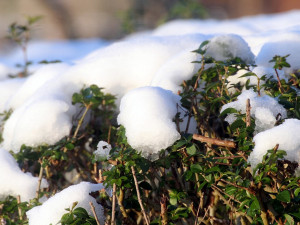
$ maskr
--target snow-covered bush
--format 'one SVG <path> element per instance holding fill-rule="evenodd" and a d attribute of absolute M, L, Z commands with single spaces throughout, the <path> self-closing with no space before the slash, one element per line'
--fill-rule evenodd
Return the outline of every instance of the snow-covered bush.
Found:
<path fill-rule="evenodd" d="M 23 69 L 29 76 L 21 78 L 9 78 L 10 69 L 5 67 L 0 73 L 1 146 L 0 151 L 0 223 L 15 224 L 151 224 L 238 224 L 293 224 L 300 222 L 299 183 L 300 144 L 297 137 L 300 126 L 300 82 L 298 70 L 299 40 L 300 14 L 291 12 L 270 17 L 251 17 L 227 21 L 199 20 L 177 21 L 171 22 L 145 34 L 134 35 L 97 50 L 71 65 L 63 63 L 42 65 L 31 74 L 27 64 Z M 288 28 L 284 24 L 290 24 L 295 26 Z"/>

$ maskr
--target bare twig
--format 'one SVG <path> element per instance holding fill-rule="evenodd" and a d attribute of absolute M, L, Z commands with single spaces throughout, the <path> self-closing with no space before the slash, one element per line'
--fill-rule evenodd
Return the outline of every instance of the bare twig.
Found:
<path fill-rule="evenodd" d="M 22 222 L 23 218 L 22 215 L 22 211 L 19 205 L 21 203 L 21 199 L 19 194 L 17 197 L 18 208 L 18 212 L 19 218 Z"/>
<path fill-rule="evenodd" d="M 283 93 L 282 90 L 282 86 L 279 76 L 277 69 L 275 69 L 276 75 L 278 82 L 279 90 L 281 94 Z"/>
<path fill-rule="evenodd" d="M 207 215 L 210 208 L 210 205 L 205 211 L 205 213 L 203 217 L 202 217 L 200 221 L 199 222 L 197 218 L 196 217 L 195 225 L 200 224 L 202 223 Z"/>
<path fill-rule="evenodd" d="M 251 125 L 251 116 L 250 109 L 251 111 L 250 99 L 247 99 L 246 104 L 246 127 L 250 127 Z"/>
<path fill-rule="evenodd" d="M 41 165 L 39 174 L 38 185 L 36 192 L 36 196 L 35 196 L 38 201 L 39 198 L 40 189 L 42 180 L 43 173 L 43 169 L 44 169 L 42 165 Z"/>
<path fill-rule="evenodd" d="M 99 221 L 99 219 L 95 211 L 95 208 L 92 202 L 89 202 L 90 206 L 96 221 L 97 225 L 101 225 Z"/>
<path fill-rule="evenodd" d="M 113 186 L 113 190 L 112 203 L 112 214 L 111 225 L 114 225 L 115 223 L 115 216 L 116 200 L 116 185 L 114 182 Z"/>
<path fill-rule="evenodd" d="M 92 105 L 91 103 L 85 106 L 86 107 L 83 113 L 83 114 L 78 122 L 78 124 L 74 133 L 73 138 L 74 139 L 75 139 L 83 122 L 84 119 L 88 111 Z"/>
<path fill-rule="evenodd" d="M 144 217 L 144 219 L 147 225 L 150 225 L 149 221 L 147 216 L 143 205 L 142 202 L 140 194 L 137 180 L 134 168 L 135 167 L 131 166 L 132 173 L 134 180 L 136 188 L 136 189 L 138 200 L 139 203 Z"/>
<path fill-rule="evenodd" d="M 236 146 L 235 142 L 227 140 L 221 140 L 219 139 L 206 137 L 198 134 L 193 134 L 193 138 L 194 140 L 198 140 L 198 141 L 207 143 L 215 145 L 220 146 L 231 148 L 235 148 Z"/>
<path fill-rule="evenodd" d="M 165 195 L 163 195 L 160 201 L 161 209 L 161 215 L 162 221 L 162 225 L 167 225 L 168 223 L 167 211 L 167 207 L 166 203 L 167 199 Z"/>

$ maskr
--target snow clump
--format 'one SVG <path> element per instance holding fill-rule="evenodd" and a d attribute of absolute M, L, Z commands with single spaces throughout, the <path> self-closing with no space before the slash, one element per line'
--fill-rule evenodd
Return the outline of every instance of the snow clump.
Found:
<path fill-rule="evenodd" d="M 253 64 L 254 62 L 254 54 L 252 53 L 250 48 L 245 40 L 240 36 L 233 34 L 226 34 L 224 35 L 220 35 L 216 36 L 210 40 L 206 47 L 206 51 L 205 56 L 214 58 L 215 60 L 220 61 L 224 61 L 238 57 L 242 59 L 245 63 L 249 64 Z"/>
<path fill-rule="evenodd" d="M 29 173 L 23 173 L 19 167 L 17 163 L 11 154 L 7 151 L 1 148 L 0 149 L 0 181 L 1 179 L 0 186 L 0 200 L 4 200 L 4 198 L 10 195 L 16 197 L 20 194 L 21 201 L 25 202 L 35 198 L 36 191 L 38 186 L 38 177 L 34 177 Z M 47 188 L 48 184 L 46 180 L 42 178 L 41 188 Z"/>
<path fill-rule="evenodd" d="M 287 154 L 284 158 L 290 161 L 295 161 L 300 164 L 300 141 L 299 137 L 300 129 L 300 120 L 294 119 L 286 119 L 284 123 L 271 129 L 261 132 L 254 136 L 255 146 L 248 159 L 253 169 L 257 166 L 258 163 L 261 163 L 263 156 L 268 152 L 266 151 L 273 149 L 279 143 L 279 150 L 285 150 Z"/>
<path fill-rule="evenodd" d="M 89 195 L 91 192 L 95 192 L 100 190 L 104 188 L 102 184 L 94 184 L 87 182 L 83 182 L 69 187 L 56 194 L 43 203 L 41 206 L 37 206 L 26 212 L 26 214 L 29 220 L 29 225 L 42 225 L 57 224 L 60 220 L 63 214 L 67 213 L 66 208 L 71 208 L 74 202 L 78 202 L 76 207 L 80 207 L 85 208 L 89 215 L 93 216 L 91 208 L 88 202 L 92 202 L 95 207 L 96 214 L 99 219 L 101 224 L 104 224 L 105 219 L 104 216 L 103 207 L 96 202 L 95 198 Z"/>
<path fill-rule="evenodd" d="M 107 160 L 109 157 L 110 150 L 112 149 L 111 145 L 104 141 L 100 141 L 97 145 L 97 150 L 93 153 L 96 158 L 100 160 Z"/>
<path fill-rule="evenodd" d="M 275 99 L 267 95 L 262 96 L 258 96 L 253 90 L 244 90 L 237 98 L 237 100 L 226 104 L 222 107 L 221 112 L 222 112 L 228 108 L 233 108 L 242 113 L 246 113 L 246 103 L 247 99 L 250 99 L 251 111 L 251 117 L 255 118 L 255 122 L 256 128 L 255 126 L 256 133 L 270 128 L 274 126 L 276 122 L 276 117 L 280 114 L 282 119 L 287 117 L 287 113 L 283 106 L 278 103 Z M 235 114 L 230 114 L 224 119 L 231 125 L 236 119 Z"/>
<path fill-rule="evenodd" d="M 173 120 L 177 112 L 177 106 L 180 102 L 180 97 L 167 90 L 157 87 L 140 87 L 129 92 L 122 98 L 120 108 L 120 113 L 118 117 L 118 123 L 124 126 L 126 130 L 126 136 L 130 145 L 135 149 L 142 152 L 142 155 L 146 157 L 152 156 L 156 159 L 159 151 L 172 145 L 176 140 L 180 139 L 180 134 L 176 129 L 176 125 Z"/>
<path fill-rule="evenodd" d="M 35 101 L 27 105 L 28 104 L 23 105 L 14 111 L 10 117 L 6 122 L 4 126 L 3 137 L 4 141 L 2 144 L 5 149 L 12 150 L 16 153 L 19 152 L 20 148 L 23 144 L 34 147 L 45 144 L 54 144 L 59 141 L 63 137 L 69 135 L 72 125 L 71 116 L 67 115 L 70 109 L 70 105 L 63 101 L 56 99 L 49 99 L 43 98 Z"/>

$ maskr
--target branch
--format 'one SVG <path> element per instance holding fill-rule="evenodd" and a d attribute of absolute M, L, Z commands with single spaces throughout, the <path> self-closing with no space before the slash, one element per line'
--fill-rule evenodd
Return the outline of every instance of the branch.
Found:
<path fill-rule="evenodd" d="M 114 182 L 113 186 L 113 190 L 112 203 L 112 214 L 111 225 L 114 225 L 115 223 L 115 216 L 116 200 L 116 185 Z"/>
<path fill-rule="evenodd" d="M 21 199 L 19 194 L 17 197 L 18 208 L 18 212 L 19 218 L 22 222 L 23 218 L 22 215 L 22 211 L 19 204 L 21 203 Z M 1 221 L 0 223 L 1 225 Z"/>
<path fill-rule="evenodd" d="M 38 185 L 36 192 L 36 198 L 38 201 L 39 197 L 39 196 L 41 184 L 43 173 L 43 169 L 44 169 L 42 165 L 41 165 L 39 174 Z"/>
<path fill-rule="evenodd" d="M 131 166 L 132 173 L 134 180 L 136 188 L 137 193 L 138 201 L 140 205 L 144 218 L 147 225 L 150 225 L 149 221 L 146 214 L 144 207 L 142 203 L 140 194 L 137 180 L 134 168 L 135 167 Z"/>
<path fill-rule="evenodd" d="M 251 125 L 251 114 L 250 109 L 251 111 L 250 99 L 247 99 L 246 104 L 246 127 L 250 127 Z"/>
<path fill-rule="evenodd" d="M 193 139 L 198 141 L 207 143 L 215 145 L 220 146 L 231 148 L 235 148 L 236 146 L 235 142 L 227 140 L 221 140 L 219 139 L 206 137 L 198 134 L 193 134 Z"/>
<path fill-rule="evenodd" d="M 166 203 L 167 199 L 165 195 L 163 195 L 160 201 L 161 209 L 161 215 L 162 221 L 162 225 L 167 225 L 168 223 L 167 211 L 167 207 Z"/>
<path fill-rule="evenodd" d="M 95 213 L 95 208 L 92 202 L 89 202 L 91 208 L 96 221 L 97 225 L 101 225 L 97 216 L 96 211 Z"/>

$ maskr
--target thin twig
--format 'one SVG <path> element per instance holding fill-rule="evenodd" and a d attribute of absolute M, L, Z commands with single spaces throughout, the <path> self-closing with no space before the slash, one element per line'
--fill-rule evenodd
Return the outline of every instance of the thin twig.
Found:
<path fill-rule="evenodd" d="M 200 224 L 202 223 L 207 215 L 208 212 L 210 208 L 210 205 L 205 211 L 205 213 L 203 217 L 202 217 L 200 221 L 196 220 L 196 221 L 195 225 Z"/>
<path fill-rule="evenodd" d="M 279 90 L 281 94 L 283 93 L 282 90 L 282 86 L 279 76 L 277 69 L 275 69 L 276 75 L 278 82 Z"/>
<path fill-rule="evenodd" d="M 168 223 L 167 211 L 167 207 L 166 203 L 167 199 L 165 195 L 163 195 L 160 201 L 161 209 L 161 213 L 162 225 L 167 225 Z"/>
<path fill-rule="evenodd" d="M 83 122 L 84 119 L 88 111 L 92 105 L 93 104 L 88 104 L 87 106 L 86 104 L 85 112 L 84 110 L 83 114 L 78 122 L 78 124 L 74 133 L 73 138 L 74 139 L 75 139 Z"/>
<path fill-rule="evenodd" d="M 213 157 L 213 159 L 231 159 L 238 158 L 242 158 L 245 156 L 241 156 L 233 155 L 234 156 L 230 156 L 218 157 Z"/>
<path fill-rule="evenodd" d="M 206 137 L 198 134 L 193 134 L 193 138 L 194 140 L 198 140 L 198 141 L 207 143 L 215 145 L 220 146 L 231 148 L 235 148 L 236 146 L 235 142 L 227 140 L 221 140 L 219 139 Z"/>
<path fill-rule="evenodd" d="M 42 180 L 43 173 L 43 169 L 44 169 L 42 165 L 41 165 L 39 174 L 38 185 L 36 192 L 36 196 L 35 196 L 38 201 L 39 198 L 40 189 Z"/>
<path fill-rule="evenodd" d="M 19 218 L 22 222 L 23 218 L 22 215 L 22 211 L 19 205 L 21 203 L 21 199 L 19 194 L 17 197 L 18 208 L 18 212 Z"/>
<path fill-rule="evenodd" d="M 139 190 L 139 188 L 136 176 L 135 171 L 133 166 L 131 166 L 132 173 L 134 180 L 136 188 L 136 189 L 138 200 L 139 203 L 144 217 L 144 219 L 147 225 L 150 225 L 149 221 L 147 216 L 143 205 L 142 202 Z"/>
<path fill-rule="evenodd" d="M 99 221 L 99 219 L 95 211 L 95 208 L 92 202 L 89 202 L 91 209 L 96 221 L 97 225 L 101 225 Z"/>
<path fill-rule="evenodd" d="M 249 188 L 238 185 L 230 182 L 223 179 L 220 179 L 220 181 L 221 181 L 228 184 L 238 188 L 241 189 L 245 190 L 254 195 L 256 194 L 254 190 L 252 190 Z"/>
<path fill-rule="evenodd" d="M 111 225 L 114 225 L 115 223 L 115 216 L 116 200 L 116 185 L 114 182 L 113 186 L 113 190 L 112 203 L 112 214 Z"/>
<path fill-rule="evenodd" d="M 251 114 L 250 109 L 251 111 L 250 99 L 247 99 L 246 104 L 246 127 L 250 127 L 251 125 Z"/>

